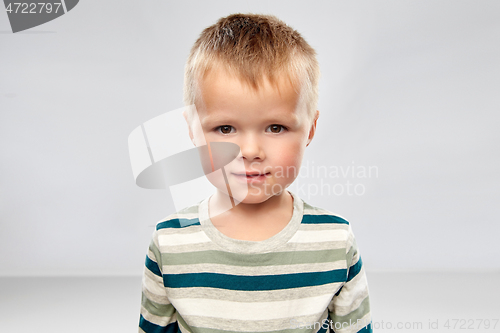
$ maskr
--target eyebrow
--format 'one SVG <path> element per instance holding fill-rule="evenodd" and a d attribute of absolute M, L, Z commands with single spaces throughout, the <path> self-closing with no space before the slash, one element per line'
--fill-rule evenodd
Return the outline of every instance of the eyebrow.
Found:
<path fill-rule="evenodd" d="M 213 115 L 204 117 L 202 121 L 201 120 L 202 125 L 220 124 L 225 123 L 237 122 L 241 120 L 241 119 L 230 114 L 228 115 Z M 262 117 L 262 122 L 268 123 L 272 123 L 274 122 L 279 123 L 283 123 L 283 122 L 287 123 L 291 122 L 295 123 L 298 122 L 297 116 L 293 113 L 292 115 L 283 113 L 281 114 L 273 115 L 269 117 Z"/>
<path fill-rule="evenodd" d="M 298 120 L 296 115 L 295 114 L 289 115 L 291 114 L 277 114 L 279 115 L 274 115 L 270 117 L 265 119 L 268 122 L 276 121 L 279 122 L 291 122 L 289 121 L 295 122 Z"/>
<path fill-rule="evenodd" d="M 220 124 L 227 123 L 236 121 L 237 119 L 236 117 L 224 115 L 211 115 L 213 116 L 208 116 L 204 117 L 201 121 L 201 126 Z"/>

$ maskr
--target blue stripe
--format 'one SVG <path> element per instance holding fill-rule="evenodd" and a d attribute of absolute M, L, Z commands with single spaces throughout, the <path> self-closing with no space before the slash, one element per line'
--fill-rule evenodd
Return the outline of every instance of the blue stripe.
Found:
<path fill-rule="evenodd" d="M 340 224 L 349 224 L 349 222 L 337 216 L 331 215 L 303 215 L 302 223 L 307 224 L 325 224 L 329 223 Z"/>
<path fill-rule="evenodd" d="M 323 272 L 311 272 L 276 275 L 250 276 L 243 276 L 213 273 L 195 273 L 173 274 L 164 274 L 164 287 L 177 288 L 202 287 L 225 289 L 228 290 L 253 291 L 276 290 L 314 286 L 345 281 L 347 269 L 340 269 Z"/>
<path fill-rule="evenodd" d="M 362 261 L 360 256 L 359 259 L 357 263 L 349 268 L 349 274 L 348 272 L 347 282 L 351 281 L 360 271 L 362 267 Z"/>
<path fill-rule="evenodd" d="M 147 256 L 146 257 L 145 266 L 153 273 L 156 275 L 161 277 L 162 275 L 162 274 L 157 263 L 153 261 Z"/>
<path fill-rule="evenodd" d="M 176 321 L 167 325 L 166 327 L 157 325 L 148 321 L 141 315 L 140 318 L 139 326 L 144 332 L 149 333 L 177 333 L 179 330 L 178 326 L 178 322 Z"/>
<path fill-rule="evenodd" d="M 181 218 L 177 218 L 171 220 L 160 222 L 156 225 L 156 230 L 158 230 L 166 228 L 181 228 L 194 225 L 201 225 L 198 218 L 189 219 Z"/>

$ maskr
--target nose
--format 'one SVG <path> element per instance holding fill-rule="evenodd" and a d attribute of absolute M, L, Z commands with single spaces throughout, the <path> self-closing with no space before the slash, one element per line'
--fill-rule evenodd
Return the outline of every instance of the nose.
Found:
<path fill-rule="evenodd" d="M 242 136 L 238 143 L 241 151 L 240 156 L 241 157 L 249 161 L 260 160 L 265 160 L 265 155 L 262 143 L 257 136 L 252 134 L 247 134 L 249 135 Z"/>

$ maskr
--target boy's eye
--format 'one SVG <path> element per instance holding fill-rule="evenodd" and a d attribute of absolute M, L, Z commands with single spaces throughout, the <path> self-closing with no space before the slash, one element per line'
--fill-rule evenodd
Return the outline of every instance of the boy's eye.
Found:
<path fill-rule="evenodd" d="M 229 125 L 224 125 L 216 128 L 216 130 L 222 134 L 228 134 L 232 133 L 233 127 Z"/>
<path fill-rule="evenodd" d="M 286 128 L 284 126 L 276 124 L 275 124 L 268 126 L 269 131 L 273 133 L 281 133 L 281 132 L 286 130 Z"/>

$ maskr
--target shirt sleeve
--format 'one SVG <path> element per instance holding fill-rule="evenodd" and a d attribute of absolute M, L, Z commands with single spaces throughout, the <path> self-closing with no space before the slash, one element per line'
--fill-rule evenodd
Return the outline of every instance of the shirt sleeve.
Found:
<path fill-rule="evenodd" d="M 159 250 L 157 232 L 155 231 L 146 256 L 144 272 L 142 282 L 142 296 L 139 325 L 139 333 L 174 333 L 178 332 L 178 324 L 176 318 L 176 311 L 172 304 L 169 302 L 163 282 L 162 266 L 161 259 L 161 254 Z"/>
<path fill-rule="evenodd" d="M 355 238 L 349 225 L 346 247 L 347 276 L 345 282 L 333 298 L 328 307 L 331 321 L 331 327 L 335 333 L 361 333 L 372 332 L 371 316 L 370 309 L 368 288 L 366 276 L 361 257 L 357 247 Z"/>

